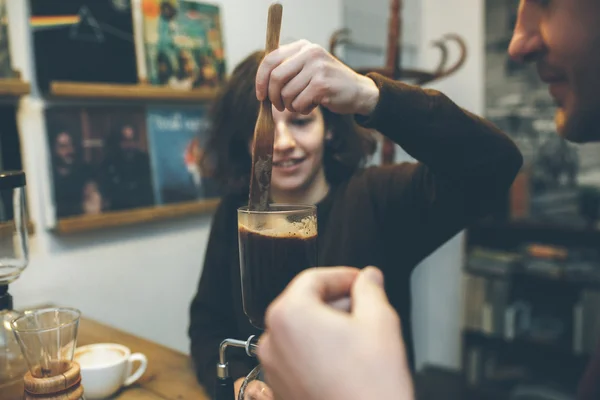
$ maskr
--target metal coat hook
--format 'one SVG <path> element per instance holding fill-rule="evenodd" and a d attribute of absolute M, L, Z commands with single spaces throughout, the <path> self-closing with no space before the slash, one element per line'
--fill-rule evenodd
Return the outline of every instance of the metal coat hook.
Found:
<path fill-rule="evenodd" d="M 424 85 L 449 76 L 453 74 L 463 66 L 467 57 L 467 48 L 463 39 L 457 34 L 446 34 L 440 39 L 433 42 L 433 46 L 439 48 L 441 55 L 438 65 L 433 71 L 403 68 L 401 66 L 401 0 L 390 0 L 390 14 L 388 24 L 388 36 L 386 52 L 386 66 L 375 67 L 355 68 L 357 72 L 363 74 L 374 72 L 395 80 L 412 81 L 417 85 Z M 330 51 L 335 57 L 338 46 L 345 44 L 352 44 L 364 51 L 378 51 L 374 46 L 362 45 L 351 40 L 349 29 L 342 29 L 333 33 L 329 43 Z M 394 144 L 386 138 L 383 143 L 382 156 L 382 164 L 393 164 L 395 155 Z M 460 52 L 458 60 L 448 67 L 449 53 L 448 46 L 449 42 L 457 42 Z"/>

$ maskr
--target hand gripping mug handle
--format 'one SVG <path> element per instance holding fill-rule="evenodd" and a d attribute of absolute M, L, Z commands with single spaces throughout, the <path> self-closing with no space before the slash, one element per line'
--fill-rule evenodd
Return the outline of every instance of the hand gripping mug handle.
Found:
<path fill-rule="evenodd" d="M 148 361 L 146 356 L 141 353 L 135 353 L 130 356 L 128 361 L 129 365 L 128 372 L 129 370 L 131 375 L 124 381 L 124 386 L 128 386 L 139 380 L 146 370 Z M 131 372 L 133 369 L 133 363 L 139 360 L 140 364 L 136 371 L 132 375 Z"/>

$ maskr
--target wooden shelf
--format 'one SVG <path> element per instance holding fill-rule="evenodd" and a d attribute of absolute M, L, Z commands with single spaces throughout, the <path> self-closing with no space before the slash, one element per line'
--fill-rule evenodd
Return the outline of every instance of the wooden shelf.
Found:
<path fill-rule="evenodd" d="M 81 232 L 128 225 L 171 219 L 185 216 L 202 214 L 212 212 L 216 207 L 221 199 L 218 198 L 208 200 L 159 206 L 151 207 L 147 208 L 105 213 L 97 215 L 88 215 L 65 218 L 58 221 L 55 231 L 60 234 L 71 234 Z"/>
<path fill-rule="evenodd" d="M 30 92 L 30 84 L 19 79 L 0 79 L 0 97 L 17 97 L 31 93 Z"/>
<path fill-rule="evenodd" d="M 15 231 L 14 223 L 10 222 L 3 222 L 5 223 L 0 223 L 0 238 L 14 235 Z M 29 221 L 27 224 L 27 229 L 29 237 L 35 233 L 35 228 L 33 222 Z"/>
<path fill-rule="evenodd" d="M 500 249 L 513 249 L 525 243 L 533 242 L 557 245 L 571 247 L 588 247 L 595 248 L 600 241 L 600 229 L 579 228 L 570 226 L 546 223 L 539 223 L 531 221 L 483 221 L 473 225 L 468 229 L 467 240 L 468 246 L 482 246 Z"/>
<path fill-rule="evenodd" d="M 481 366 L 487 365 L 486 359 L 491 359 L 499 362 L 500 370 L 502 363 L 512 369 L 517 368 L 522 369 L 522 376 L 513 378 L 502 383 L 497 381 L 484 379 L 478 386 L 482 388 L 487 387 L 508 388 L 514 385 L 537 382 L 538 383 L 547 383 L 551 382 L 558 387 L 569 391 L 576 387 L 590 359 L 590 354 L 577 354 L 567 345 L 556 343 L 541 342 L 530 338 L 516 338 L 511 340 L 496 336 L 492 336 L 475 330 L 468 329 L 462 331 L 462 347 L 464 352 L 469 352 L 473 349 L 479 349 L 479 354 L 484 356 L 480 362 Z M 463 365 L 467 365 L 468 358 L 463 353 Z M 512 385 L 508 382 L 512 381 Z"/>
<path fill-rule="evenodd" d="M 216 98 L 218 92 L 218 88 L 205 88 L 190 90 L 180 90 L 146 84 L 129 85 L 121 84 L 86 83 L 59 81 L 51 82 L 50 89 L 50 96 L 58 98 L 97 99 L 126 100 L 171 101 L 178 102 L 198 102 L 211 101 Z"/>
<path fill-rule="evenodd" d="M 464 341 L 469 345 L 477 345 L 494 349 L 498 351 L 503 352 L 510 350 L 514 350 L 516 354 L 521 354 L 530 356 L 535 355 L 542 359 L 549 357 L 559 357 L 565 360 L 572 360 L 584 364 L 589 358 L 591 354 L 583 353 L 576 353 L 569 347 L 564 345 L 540 341 L 526 337 L 519 337 L 512 339 L 507 339 L 471 329 L 463 329 L 462 333 Z"/>

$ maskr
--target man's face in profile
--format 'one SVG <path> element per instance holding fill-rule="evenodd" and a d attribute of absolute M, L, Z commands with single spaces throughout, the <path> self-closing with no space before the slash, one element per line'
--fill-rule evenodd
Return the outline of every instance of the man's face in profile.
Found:
<path fill-rule="evenodd" d="M 528 62 L 535 62 L 541 79 L 549 85 L 549 91 L 558 106 L 555 119 L 558 131 L 565 138 L 574 142 L 600 141 L 600 0 L 521 0 L 514 34 L 509 49 L 509 54 L 513 59 Z"/>

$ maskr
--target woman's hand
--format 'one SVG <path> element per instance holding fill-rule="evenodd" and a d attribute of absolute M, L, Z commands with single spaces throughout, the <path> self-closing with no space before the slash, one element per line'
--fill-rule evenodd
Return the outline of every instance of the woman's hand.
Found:
<path fill-rule="evenodd" d="M 244 400 L 273 400 L 274 398 L 272 391 L 264 382 L 258 380 L 254 380 L 249 383 L 246 388 L 245 393 Z M 237 400 L 239 393 L 241 387 L 245 378 L 242 377 L 234 382 L 234 387 L 235 399 Z"/>
<path fill-rule="evenodd" d="M 323 106 L 336 113 L 343 114 L 355 114 L 370 115 L 374 109 L 379 99 L 379 90 L 374 81 L 366 76 L 357 73 L 337 59 L 321 47 L 305 40 L 301 40 L 281 47 L 267 55 L 258 69 L 256 80 L 256 86 L 257 98 L 261 101 L 268 97 L 274 106 L 280 111 L 287 110 L 304 114 L 309 114 L 316 106 Z"/>

